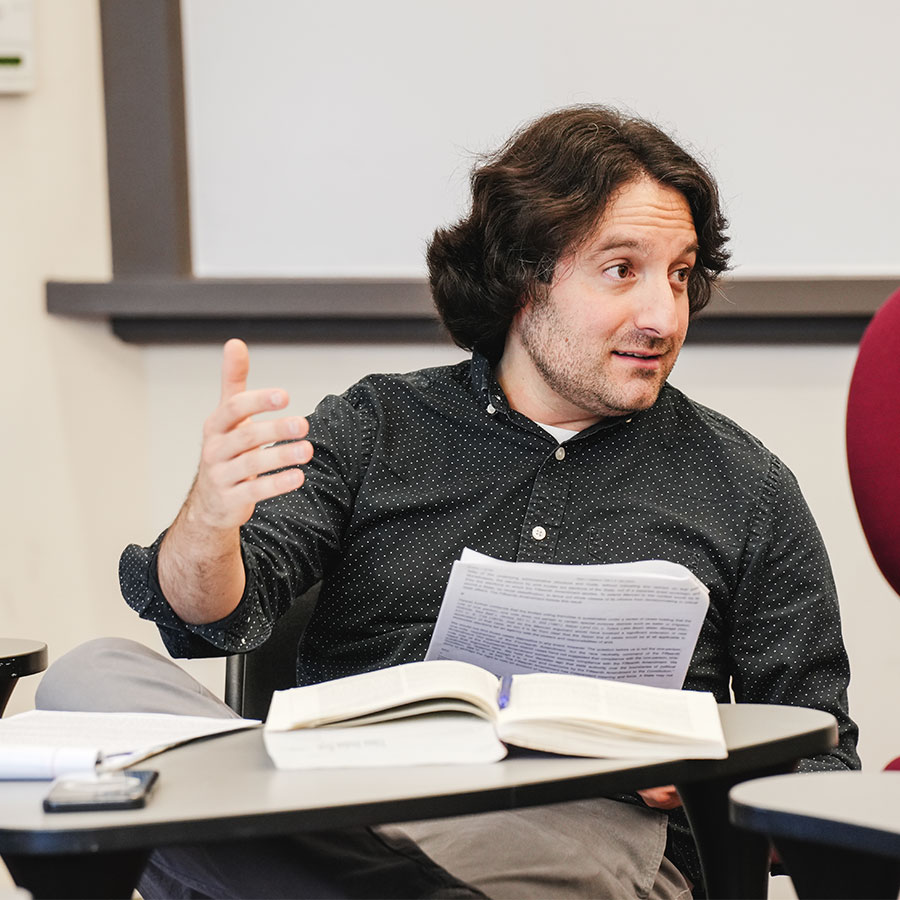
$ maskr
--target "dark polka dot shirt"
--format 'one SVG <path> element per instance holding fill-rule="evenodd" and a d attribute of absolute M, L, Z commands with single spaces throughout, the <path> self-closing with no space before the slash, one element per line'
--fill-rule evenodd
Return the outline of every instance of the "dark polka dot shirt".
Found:
<path fill-rule="evenodd" d="M 364 379 L 340 397 L 328 396 L 309 418 L 315 453 L 301 489 L 260 504 L 241 534 L 248 585 L 239 607 L 224 620 L 203 626 L 187 625 L 174 614 L 159 590 L 155 570 L 160 537 L 150 548 L 128 546 L 120 562 L 121 589 L 128 604 L 156 624 L 173 656 L 204 656 L 247 651 L 263 643 L 292 600 L 323 578 L 323 590 L 298 652 L 298 685 L 424 658 L 452 563 L 466 546 L 501 559 L 576 564 L 665 559 L 686 565 L 710 589 L 710 605 L 684 687 L 713 692 L 718 699 L 800 705 L 824 709 L 838 718 L 841 743 L 834 753 L 804 762 L 805 768 L 856 768 L 856 728 L 847 713 L 848 664 L 843 644 L 836 593 L 823 542 L 791 472 L 756 439 L 727 419 L 666 385 L 653 408 L 596 425 L 560 443 L 543 428 L 510 408 L 485 359 L 477 354 L 469 362 L 397 376 L 377 375 Z M 690 875 L 694 862 L 676 858 Z"/>

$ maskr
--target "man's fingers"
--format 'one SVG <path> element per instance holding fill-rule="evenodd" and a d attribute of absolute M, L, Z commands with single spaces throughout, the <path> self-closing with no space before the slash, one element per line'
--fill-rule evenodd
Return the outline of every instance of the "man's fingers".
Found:
<path fill-rule="evenodd" d="M 222 459 L 229 459 L 251 450 L 278 442 L 303 439 L 308 432 L 308 422 L 302 417 L 284 418 L 246 422 L 242 427 L 233 429 L 222 436 L 220 444 L 217 450 Z"/>
<path fill-rule="evenodd" d="M 234 490 L 242 502 L 254 505 L 262 501 L 297 489 L 303 484 L 305 477 L 303 470 L 298 468 L 291 468 L 243 482 Z"/>
<path fill-rule="evenodd" d="M 236 427 L 252 416 L 285 408 L 289 402 L 289 395 L 283 389 L 259 389 L 250 391 L 243 391 L 223 400 L 205 422 L 205 435 L 227 432 Z M 291 436 L 302 437 L 301 433 Z"/>
<path fill-rule="evenodd" d="M 312 446 L 307 442 L 301 441 L 262 448 L 244 453 L 237 457 L 227 464 L 227 481 L 234 484 L 263 476 L 285 467 L 307 463 L 312 456 Z"/>
<path fill-rule="evenodd" d="M 245 391 L 249 372 L 249 351 L 246 344 L 241 339 L 231 339 L 224 344 L 223 353 L 221 391 L 221 399 L 224 401 L 237 394 Z"/>
<path fill-rule="evenodd" d="M 260 501 L 296 490 L 303 484 L 305 477 L 304 471 L 296 466 L 234 483 L 228 483 L 233 475 L 228 473 L 228 466 L 218 466 L 195 484 L 190 497 L 199 520 L 217 529 L 237 527 L 243 524 L 252 516 L 255 505 Z"/>
<path fill-rule="evenodd" d="M 311 445 L 306 440 L 264 447 L 242 453 L 230 459 L 223 459 L 210 465 L 208 471 L 209 483 L 215 486 L 218 491 L 224 494 L 246 481 L 265 476 L 279 469 L 303 464 L 309 461 L 313 454 Z"/>
<path fill-rule="evenodd" d="M 265 420 L 247 420 L 239 427 L 224 430 L 218 429 L 212 416 L 207 423 L 202 460 L 207 466 L 232 459 L 243 453 L 278 442 L 287 441 L 294 441 L 304 438 L 308 432 L 308 421 L 301 417 L 289 417 Z"/>
<path fill-rule="evenodd" d="M 289 395 L 282 389 L 246 390 L 249 367 L 249 352 L 245 342 L 232 338 L 223 347 L 221 401 L 204 423 L 200 470 L 191 495 L 197 518 L 218 529 L 241 525 L 249 519 L 257 502 L 298 489 L 306 477 L 299 466 L 309 462 L 313 454 L 312 445 L 303 439 L 308 431 L 308 422 L 300 417 L 269 418 L 257 421 L 253 418 L 258 414 L 285 409 L 289 402 Z"/>

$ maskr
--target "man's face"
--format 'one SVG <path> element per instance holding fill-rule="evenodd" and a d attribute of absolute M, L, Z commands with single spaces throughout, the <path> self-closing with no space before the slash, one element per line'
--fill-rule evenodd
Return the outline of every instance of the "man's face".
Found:
<path fill-rule="evenodd" d="M 501 366 L 501 381 L 515 408 L 541 422 L 582 427 L 601 418 L 624 415 L 652 406 L 675 362 L 686 334 L 689 317 L 687 279 L 696 261 L 697 239 L 689 207 L 682 193 L 644 177 L 623 187 L 611 200 L 598 227 L 584 244 L 559 260 L 547 296 L 526 305 L 514 319 Z"/>

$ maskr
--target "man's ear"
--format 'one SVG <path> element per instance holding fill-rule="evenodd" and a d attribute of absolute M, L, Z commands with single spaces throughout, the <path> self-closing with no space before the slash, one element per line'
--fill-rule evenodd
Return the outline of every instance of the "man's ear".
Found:
<path fill-rule="evenodd" d="M 520 330 L 522 318 L 529 313 L 535 302 L 533 292 L 528 291 L 520 297 L 518 306 L 511 319 L 507 333 L 507 339 L 510 333 L 516 333 Z"/>
<path fill-rule="evenodd" d="M 515 356 L 521 346 L 520 334 L 523 317 L 527 315 L 534 301 L 533 298 L 523 295 L 519 306 L 513 315 L 501 344 L 498 348 L 497 363 Z M 508 352 L 512 349 L 512 353 Z"/>

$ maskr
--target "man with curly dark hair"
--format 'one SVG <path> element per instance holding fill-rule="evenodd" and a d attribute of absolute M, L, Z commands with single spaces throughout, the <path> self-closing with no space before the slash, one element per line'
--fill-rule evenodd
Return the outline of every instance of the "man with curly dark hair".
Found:
<path fill-rule="evenodd" d="M 526 126 L 472 175 L 472 209 L 457 225 L 436 232 L 427 252 L 430 280 L 438 312 L 454 340 L 473 354 L 464 363 L 401 375 L 372 375 L 303 418 L 252 419 L 289 403 L 284 390 L 247 390 L 248 350 L 240 340 L 225 345 L 221 402 L 207 420 L 198 476 L 175 522 L 149 547 L 128 546 L 119 565 L 123 596 L 142 617 L 155 621 L 172 656 L 207 656 L 248 651 L 264 643 L 289 605 L 317 581 L 324 585 L 298 652 L 297 684 L 307 684 L 424 658 L 452 563 L 466 546 L 505 560 L 578 564 L 665 558 L 689 567 L 710 590 L 710 603 L 684 687 L 712 691 L 719 700 L 818 706 L 837 717 L 841 743 L 830 753 L 801 763 L 805 769 L 857 768 L 856 729 L 847 712 L 848 667 L 833 580 L 824 546 L 795 480 L 784 464 L 732 421 L 692 401 L 667 382 L 694 314 L 704 306 L 729 257 L 715 182 L 705 168 L 656 126 L 602 106 L 577 106 L 553 112 Z M 682 897 L 702 891 L 696 855 L 674 787 L 650 786 L 634 795 L 456 818 L 155 852 L 140 885 L 142 896 Z M 41 706 L 230 714 L 177 666 L 135 643 L 102 638 L 71 652 L 47 672 L 37 698 Z"/>
<path fill-rule="evenodd" d="M 545 296 L 560 260 L 582 247 L 593 235 L 609 203 L 623 187 L 645 180 L 676 192 L 689 209 L 696 245 L 687 283 L 691 315 L 706 307 L 714 281 L 727 267 L 725 219 L 720 209 L 716 184 L 704 167 L 654 125 L 601 106 L 578 106 L 551 113 L 518 131 L 499 151 L 474 170 L 471 179 L 472 204 L 468 216 L 451 228 L 436 230 L 427 254 L 432 293 L 441 318 L 454 340 L 465 349 L 493 347 L 499 352 L 515 315 L 525 303 Z"/>

